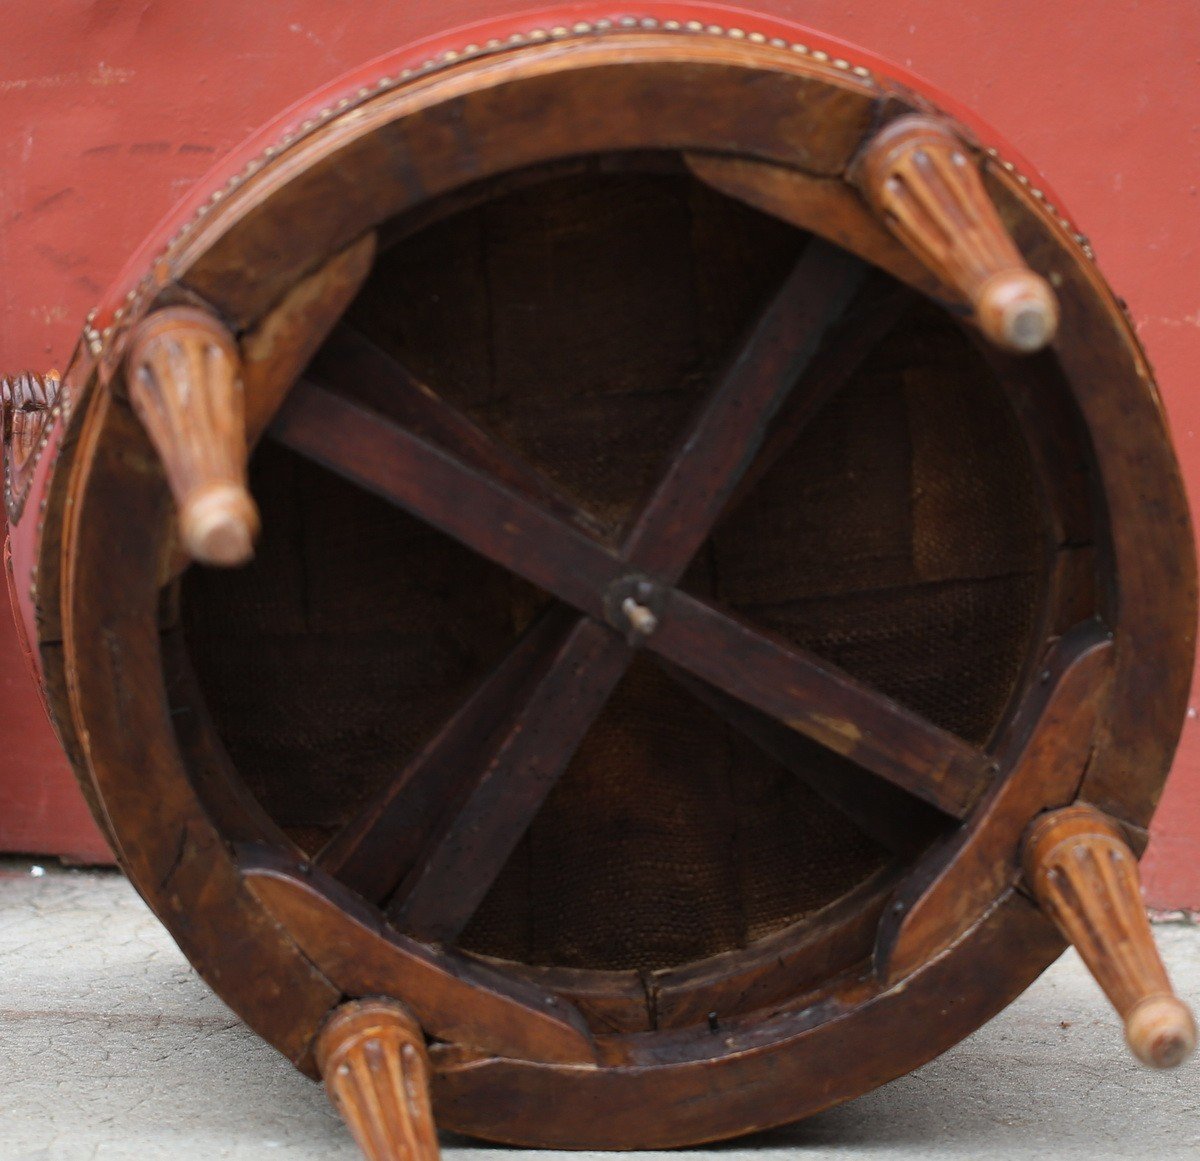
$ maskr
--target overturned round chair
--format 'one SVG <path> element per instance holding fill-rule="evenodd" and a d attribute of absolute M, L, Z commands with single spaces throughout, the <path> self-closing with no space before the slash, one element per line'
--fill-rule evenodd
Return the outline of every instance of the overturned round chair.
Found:
<path fill-rule="evenodd" d="M 1150 374 L 1127 319 L 1068 220 L 1007 157 L 910 88 L 808 33 L 747 16 L 744 29 L 715 24 L 700 15 L 499 22 L 433 58 L 407 48 L 317 95 L 230 157 L 131 263 L 131 274 L 96 311 L 63 378 L 24 375 L 5 382 L 6 493 L 12 530 L 12 579 L 59 733 L 124 869 L 203 976 L 257 1032 L 326 1085 L 371 1157 L 430 1155 L 437 1124 L 498 1141 L 561 1147 L 661 1147 L 707 1141 L 800 1118 L 900 1075 L 948 1048 L 1015 998 L 1072 940 L 1113 1002 L 1139 1059 L 1170 1067 L 1192 1050 L 1195 1025 L 1167 981 L 1141 907 L 1135 867 L 1180 728 L 1192 661 L 1195 583 L 1188 514 Z"/>

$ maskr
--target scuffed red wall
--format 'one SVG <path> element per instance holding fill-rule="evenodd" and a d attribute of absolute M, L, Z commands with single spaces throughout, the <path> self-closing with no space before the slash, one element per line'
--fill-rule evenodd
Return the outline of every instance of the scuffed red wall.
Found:
<path fill-rule="evenodd" d="M 256 4 L 238 0 L 101 0 L 92 4 L 8 0 L 0 33 L 0 367 L 43 369 L 65 362 L 85 314 L 132 249 L 212 162 L 270 116 L 318 85 L 397 44 L 526 5 L 483 0 L 359 0 L 352 6 L 300 0 Z M 959 0 L 910 0 L 896 6 L 846 0 L 760 0 L 759 7 L 847 39 L 921 74 L 989 121 L 1040 169 L 1093 242 L 1105 273 L 1129 303 L 1159 378 L 1195 509 L 1200 496 L 1200 396 L 1191 385 L 1200 361 L 1200 21 L 1193 0 L 1011 1 L 1002 5 L 967 4 Z M 0 739 L 0 849 L 94 851 L 97 842 L 51 740 L 6 624 L 0 630 Z M 1146 863 L 1148 897 L 1155 906 L 1200 909 L 1200 731 L 1190 715 Z"/>

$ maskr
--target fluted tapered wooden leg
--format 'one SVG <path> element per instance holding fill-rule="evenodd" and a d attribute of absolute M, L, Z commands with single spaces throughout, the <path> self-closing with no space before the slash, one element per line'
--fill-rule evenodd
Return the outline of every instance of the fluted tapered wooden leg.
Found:
<path fill-rule="evenodd" d="M 1026 874 L 1040 904 L 1074 946 L 1123 1019 L 1129 1046 L 1140 1061 L 1158 1068 L 1174 1067 L 1186 1059 L 1196 1047 L 1196 1026 L 1190 1009 L 1175 995 L 1155 945 L 1141 895 L 1136 859 L 1115 825 L 1101 812 L 1089 806 L 1077 805 L 1047 814 L 1036 820 L 1027 835 L 1024 852 Z"/>
<path fill-rule="evenodd" d="M 259 514 L 247 488 L 247 452 L 243 390 L 237 344 L 219 321 L 204 311 L 188 307 L 170 307 L 151 314 L 139 326 L 132 339 L 126 362 L 129 397 L 161 460 L 177 506 L 181 544 L 192 558 L 207 564 L 234 566 L 250 559 L 259 527 Z"/>
<path fill-rule="evenodd" d="M 887 125 L 865 148 L 853 169 L 856 180 L 868 202 L 888 227 L 938 278 L 970 302 L 980 329 L 998 345 L 1026 353 L 1041 348 L 1054 336 L 1058 319 L 1057 301 L 1048 283 L 1027 266 L 1004 226 L 962 141 L 937 117 L 910 114 Z"/>
<path fill-rule="evenodd" d="M 429 1097 L 430 1068 L 421 1028 L 403 1005 L 388 999 L 369 999 L 344 1003 L 325 1024 L 316 1043 L 317 1062 L 331 1099 L 369 1161 L 436 1161 L 440 1153 Z"/>

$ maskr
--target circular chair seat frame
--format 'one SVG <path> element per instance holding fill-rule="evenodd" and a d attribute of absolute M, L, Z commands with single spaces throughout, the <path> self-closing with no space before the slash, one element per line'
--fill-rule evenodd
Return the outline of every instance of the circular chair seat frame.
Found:
<path fill-rule="evenodd" d="M 500 46 L 481 43 L 405 74 L 389 61 L 379 83 L 331 104 L 262 152 L 158 254 L 105 328 L 90 329 L 64 381 L 66 412 L 48 455 L 36 592 L 40 660 L 55 721 L 125 870 L 205 978 L 258 1033 L 310 1072 L 317 1030 L 346 995 L 401 994 L 428 1036 L 438 1124 L 498 1141 L 565 1147 L 667 1147 L 717 1139 L 801 1118 L 906 1072 L 945 1050 L 1013 1000 L 1064 946 L 1021 876 L 1022 837 L 1036 815 L 1080 801 L 1095 805 L 1140 851 L 1181 723 L 1190 668 L 1195 588 L 1185 502 L 1152 382 L 1128 322 L 1076 235 L 1016 171 L 957 129 L 1023 259 L 1055 289 L 1062 321 L 1046 352 L 1021 356 L 977 341 L 1023 435 L 1047 519 L 1036 640 L 1001 725 L 984 746 L 964 741 L 827 664 L 680 587 L 679 580 L 723 511 L 788 446 L 862 358 L 863 335 L 882 334 L 917 293 L 956 317 L 970 313 L 961 296 L 898 243 L 855 186 L 854 159 L 883 124 L 932 110 L 927 100 L 850 62 L 761 37 L 655 21 L 648 27 L 588 25 Z M 463 769 L 459 804 L 396 891 L 403 859 L 384 855 L 394 786 L 315 858 L 292 843 L 240 783 L 208 719 L 179 625 L 180 551 L 171 492 L 125 381 L 131 338 L 147 314 L 201 310 L 234 335 L 246 368 L 246 425 L 390 500 L 554 596 L 554 604 L 445 730 L 441 771 L 502 695 L 507 713 L 484 770 Z M 343 306 L 379 250 L 478 200 L 583 159 L 609 157 L 612 170 L 665 164 L 813 235 L 702 405 L 642 511 L 612 544 L 528 467 L 477 443 L 457 417 L 425 412 L 422 426 L 384 415 L 349 382 L 294 381 L 313 350 L 274 356 L 265 337 L 333 325 L 310 305 L 332 284 Z M 875 825 L 899 843 L 910 803 L 941 820 L 936 839 L 834 903 L 820 928 L 788 927 L 742 949 L 657 972 L 652 997 L 631 973 L 521 965 L 457 949 L 456 940 L 617 680 L 644 650 L 726 707 L 744 705 L 851 759 L 878 793 Z"/>

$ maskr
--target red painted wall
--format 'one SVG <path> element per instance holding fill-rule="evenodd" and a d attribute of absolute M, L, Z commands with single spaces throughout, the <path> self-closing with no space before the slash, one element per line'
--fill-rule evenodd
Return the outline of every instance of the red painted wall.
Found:
<path fill-rule="evenodd" d="M 294 99 L 389 47 L 469 21 L 530 6 L 489 0 L 361 0 L 350 6 L 307 0 L 211 0 L 187 4 L 177 0 L 7 0 L 0 43 L 0 367 L 45 369 L 65 362 L 85 314 L 136 244 L 216 158 Z M 1200 14 L 1193 0 L 1009 1 L 1001 6 L 925 0 L 886 5 L 857 0 L 757 0 L 760 7 L 847 39 L 924 76 L 989 121 L 1040 169 L 1095 246 L 1104 272 L 1128 301 L 1159 377 L 1194 506 L 1200 498 L 1200 394 L 1191 389 L 1200 354 Z M 83 814 L 4 623 L 0 631 L 0 739 L 0 849 L 95 851 L 99 836 L 81 824 Z M 1200 909 L 1200 731 L 1191 715 L 1145 863 L 1149 899 L 1155 906 Z"/>

